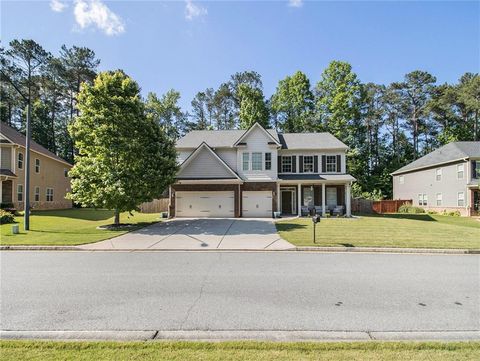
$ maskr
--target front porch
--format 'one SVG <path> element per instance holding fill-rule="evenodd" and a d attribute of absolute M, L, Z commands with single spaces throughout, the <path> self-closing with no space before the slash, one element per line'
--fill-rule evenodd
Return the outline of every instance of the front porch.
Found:
<path fill-rule="evenodd" d="M 277 204 L 279 204 L 279 210 L 282 215 L 291 215 L 306 216 L 314 212 L 325 218 L 328 214 L 351 216 L 351 183 L 318 182 L 314 183 L 300 182 L 296 183 L 292 182 L 282 182 L 277 184 Z"/>

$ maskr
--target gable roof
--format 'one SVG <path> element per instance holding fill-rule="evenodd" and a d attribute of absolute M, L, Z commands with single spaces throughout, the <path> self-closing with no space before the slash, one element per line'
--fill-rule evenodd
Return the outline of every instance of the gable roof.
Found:
<path fill-rule="evenodd" d="M 0 133 L 8 140 L 12 143 L 16 144 L 20 146 L 25 147 L 26 137 L 22 134 L 13 128 L 9 126 L 5 123 L 1 121 Z M 41 145 L 32 140 L 30 142 L 30 149 L 35 152 L 46 156 L 63 163 L 67 164 L 71 166 L 71 164 L 47 149 Z"/>
<path fill-rule="evenodd" d="M 236 179 L 241 180 L 237 173 L 210 148 L 209 145 L 202 141 L 202 144 L 188 157 L 185 160 L 181 165 L 178 174 L 177 179 L 200 179 L 207 178 L 212 179 L 221 178 Z M 194 170 L 195 176 L 182 177 L 181 174 L 188 166 L 191 162 L 201 154 L 204 149 L 216 162 L 223 166 L 219 173 L 211 173 L 211 170 L 208 169 Z M 222 175 L 218 176 L 221 171 L 225 171 L 226 177 Z M 202 171 L 206 171 L 209 172 L 205 175 L 201 174 Z M 217 166 L 214 168 L 218 170 Z"/>
<path fill-rule="evenodd" d="M 480 158 L 480 141 L 475 142 L 471 141 L 469 142 L 452 142 L 447 144 L 416 160 L 390 174 L 395 175 L 415 170 L 434 166 L 474 157 Z"/>
<path fill-rule="evenodd" d="M 258 123 L 257 122 L 254 124 L 246 131 L 240 137 L 234 144 L 234 146 L 235 146 L 239 145 L 244 138 L 248 136 L 248 135 L 252 130 L 256 128 L 260 128 L 273 142 L 279 146 L 281 145 L 279 141 L 278 136 L 275 136 L 275 137 L 262 126 Z M 277 135 L 276 131 L 274 135 Z"/>
<path fill-rule="evenodd" d="M 320 133 L 280 133 L 279 136 L 282 145 L 282 149 L 348 149 L 348 146 L 331 134 L 326 132 L 322 132 Z"/>

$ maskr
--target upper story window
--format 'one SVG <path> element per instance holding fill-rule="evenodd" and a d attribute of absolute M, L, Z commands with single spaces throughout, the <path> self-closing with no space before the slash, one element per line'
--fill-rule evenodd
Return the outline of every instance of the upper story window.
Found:
<path fill-rule="evenodd" d="M 246 152 L 242 154 L 242 170 L 244 171 L 248 171 L 249 169 L 249 153 Z"/>
<path fill-rule="evenodd" d="M 38 173 L 40 172 L 40 159 L 36 158 L 35 161 L 35 172 Z"/>
<path fill-rule="evenodd" d="M 399 184 L 404 184 L 404 176 L 402 175 L 400 176 L 399 177 Z"/>
<path fill-rule="evenodd" d="M 457 166 L 457 179 L 459 179 L 459 180 L 464 178 L 464 164 L 460 164 L 458 165 Z"/>
<path fill-rule="evenodd" d="M 472 178 L 476 179 L 480 179 L 480 160 L 475 160 L 477 161 L 472 161 Z"/>
<path fill-rule="evenodd" d="M 292 173 L 292 156 L 282 156 L 281 161 L 281 165 L 282 173 Z"/>
<path fill-rule="evenodd" d="M 261 171 L 262 169 L 262 153 L 260 152 L 253 152 L 252 155 L 252 170 L 255 171 Z"/>
<path fill-rule="evenodd" d="M 436 181 L 441 181 L 442 177 L 442 168 L 437 168 L 435 172 L 436 176 Z"/>
<path fill-rule="evenodd" d="M 269 151 L 268 153 L 265 153 L 265 170 L 271 170 L 272 162 L 272 155 Z"/>
<path fill-rule="evenodd" d="M 312 156 L 303 156 L 303 172 L 306 173 L 313 173 L 314 171 L 314 157 Z"/>
<path fill-rule="evenodd" d="M 337 162 L 336 164 L 337 158 L 335 155 L 327 155 L 326 158 L 326 171 L 329 172 L 336 172 L 337 166 Z"/>
<path fill-rule="evenodd" d="M 23 153 L 19 152 L 17 158 L 17 165 L 18 169 L 23 169 L 24 157 Z"/>
<path fill-rule="evenodd" d="M 53 202 L 53 196 L 54 192 L 53 188 L 47 188 L 46 191 L 46 201 L 49 202 Z"/>

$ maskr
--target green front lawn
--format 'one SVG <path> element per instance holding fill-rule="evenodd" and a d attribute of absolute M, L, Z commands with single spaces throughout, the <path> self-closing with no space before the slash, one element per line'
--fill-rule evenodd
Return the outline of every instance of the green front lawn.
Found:
<path fill-rule="evenodd" d="M 23 217 L 16 217 L 20 230 L 20 234 L 12 235 L 11 228 L 11 224 L 0 225 L 1 235 L 0 245 L 76 245 L 94 242 L 107 239 L 123 234 L 127 232 L 159 221 L 159 214 L 147 214 L 134 212 L 132 217 L 127 213 L 121 213 L 120 222 L 135 224 L 136 226 L 128 229 L 118 230 L 105 230 L 97 229 L 98 226 L 112 224 L 113 222 L 113 211 L 105 210 L 83 209 L 70 209 L 66 210 L 44 211 L 33 211 L 30 218 L 30 231 L 27 232 L 23 230 Z"/>
<path fill-rule="evenodd" d="M 363 215 L 358 218 L 330 218 L 322 219 L 316 228 L 317 244 L 313 243 L 313 228 L 311 218 L 303 218 L 281 221 L 276 224 L 280 236 L 296 246 L 334 246 L 357 247 L 391 247 L 480 249 L 480 221 L 471 218 L 421 214 L 388 214 L 384 215 Z"/>
<path fill-rule="evenodd" d="M 453 343 L 429 342 L 391 342 L 315 343 L 311 342 L 293 343 L 261 342 L 219 342 L 215 343 L 201 342 L 66 342 L 29 341 L 0 341 L 0 352 L 3 360 L 40 360 L 45 361 L 68 360 L 184 360 L 252 360 L 258 361 L 275 360 L 329 360 L 333 361 L 362 360 L 376 361 L 401 360 L 421 361 L 432 360 L 453 360 L 457 361 L 476 360 L 480 359 L 480 342 L 457 342 Z"/>

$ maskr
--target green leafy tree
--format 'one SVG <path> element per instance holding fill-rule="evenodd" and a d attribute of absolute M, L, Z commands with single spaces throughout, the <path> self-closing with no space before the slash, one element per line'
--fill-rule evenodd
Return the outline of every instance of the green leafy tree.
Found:
<path fill-rule="evenodd" d="M 182 110 L 178 103 L 181 96 L 179 92 L 172 89 L 159 98 L 155 93 L 149 93 L 145 104 L 147 115 L 150 119 L 158 123 L 159 125 L 170 138 L 175 139 L 184 134 L 187 120 L 187 115 Z"/>
<path fill-rule="evenodd" d="M 239 116 L 240 120 L 240 129 L 247 129 L 257 122 L 265 128 L 269 128 L 269 113 L 262 91 L 257 88 L 253 88 L 246 84 L 241 84 L 238 89 L 238 94 L 240 106 Z"/>
<path fill-rule="evenodd" d="M 71 198 L 82 205 L 115 210 L 115 226 L 120 224 L 120 212 L 136 210 L 140 203 L 149 201 L 160 196 L 173 181 L 177 171 L 176 154 L 173 141 L 166 136 L 162 128 L 154 121 L 146 116 L 138 84 L 121 71 L 99 73 L 92 85 L 84 83 L 78 96 L 79 115 L 69 129 L 79 153 L 70 174 L 72 178 L 72 189 Z"/>
<path fill-rule="evenodd" d="M 304 73 L 298 71 L 292 76 L 288 76 L 284 79 L 280 81 L 271 99 L 270 104 L 273 113 L 276 119 L 277 127 L 286 132 L 300 132 L 311 131 L 316 127 L 313 121 L 314 97 L 310 87 L 310 81 Z"/>

